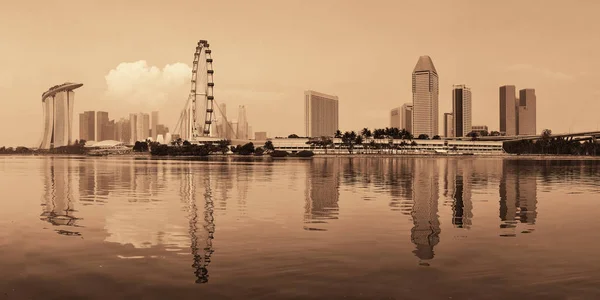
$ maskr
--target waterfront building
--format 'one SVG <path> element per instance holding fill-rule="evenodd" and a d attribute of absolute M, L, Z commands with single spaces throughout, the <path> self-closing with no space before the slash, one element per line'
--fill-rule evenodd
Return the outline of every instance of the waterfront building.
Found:
<path fill-rule="evenodd" d="M 267 140 L 267 132 L 256 132 L 255 135 L 255 140 L 261 140 L 259 141 Z"/>
<path fill-rule="evenodd" d="M 454 134 L 454 122 L 453 113 L 444 113 L 444 136 L 448 138 L 449 137 L 455 137 Z"/>
<path fill-rule="evenodd" d="M 375 152 L 382 154 L 446 154 L 450 155 L 467 154 L 488 155 L 492 154 L 497 155 L 505 154 L 502 141 L 440 140 L 412 140 L 394 139 L 390 141 L 389 139 L 370 139 L 368 144 L 366 142 L 361 145 L 354 145 L 353 153 L 357 154 L 366 153 L 373 153 L 374 149 L 368 149 L 371 140 L 377 145 Z M 349 154 L 346 146 L 343 142 L 341 138 L 333 138 L 332 141 L 334 145 L 326 150 L 322 148 L 307 144 L 312 138 L 275 138 L 271 140 L 275 149 L 295 153 L 304 150 L 308 150 L 312 151 L 316 154 L 323 154 L 327 151 L 328 154 Z M 390 149 L 390 144 L 394 148 Z"/>
<path fill-rule="evenodd" d="M 508 85 L 500 87 L 500 132 L 508 136 L 527 135 L 533 135 L 537 134 L 536 121 L 536 97 L 534 89 L 523 89 L 519 91 L 519 95 L 522 99 L 517 98 L 515 86 Z"/>
<path fill-rule="evenodd" d="M 333 136 L 335 132 L 339 129 L 338 110 L 338 97 L 333 95 L 329 95 L 309 90 L 304 92 L 305 132 L 305 136 L 312 137 L 329 136 Z"/>
<path fill-rule="evenodd" d="M 72 141 L 73 108 L 74 106 L 74 90 L 82 86 L 84 84 L 68 83 L 55 86 L 42 94 L 42 99 L 44 118 L 44 127 L 40 149 L 48 149 L 52 147 L 58 147 L 70 145 Z"/>
<path fill-rule="evenodd" d="M 401 107 L 399 107 L 392 109 L 390 112 L 390 128 L 402 128 L 401 121 Z"/>
<path fill-rule="evenodd" d="M 464 137 L 468 135 L 472 130 L 472 113 L 471 90 L 465 85 L 454 85 L 452 95 L 453 117 L 453 124 L 454 122 L 453 131 L 455 137 Z"/>
<path fill-rule="evenodd" d="M 401 108 L 401 121 L 399 129 L 404 129 L 412 133 L 413 112 L 413 107 L 412 103 L 405 103 Z"/>
<path fill-rule="evenodd" d="M 438 99 L 439 95 L 438 80 L 438 74 L 429 56 L 421 56 L 418 61 L 413 71 L 412 76 L 413 109 L 412 118 L 412 134 L 417 137 L 421 134 L 425 134 L 432 137 L 438 134 Z"/>
<path fill-rule="evenodd" d="M 95 111 L 87 111 L 79 114 L 79 139 L 87 141 L 95 141 Z"/>
<path fill-rule="evenodd" d="M 472 131 L 479 132 L 484 131 L 489 132 L 488 126 L 486 125 L 473 125 L 472 127 Z"/>

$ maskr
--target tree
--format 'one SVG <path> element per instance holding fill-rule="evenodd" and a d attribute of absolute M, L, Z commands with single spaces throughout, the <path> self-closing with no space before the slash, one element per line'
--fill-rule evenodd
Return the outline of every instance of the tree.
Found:
<path fill-rule="evenodd" d="M 544 129 L 541 133 L 541 136 L 543 140 L 549 140 L 551 138 L 552 134 L 552 130 L 548 129 Z"/>
<path fill-rule="evenodd" d="M 501 136 L 501 135 L 499 131 L 492 131 L 490 134 L 490 136 Z"/>
<path fill-rule="evenodd" d="M 287 137 L 290 138 L 299 138 L 299 136 L 295 134 L 291 134 Z"/>
<path fill-rule="evenodd" d="M 475 131 L 471 131 L 471 132 L 467 134 L 467 137 L 471 137 L 471 140 L 475 141 L 476 140 L 477 140 L 479 136 L 479 132 Z"/>
<path fill-rule="evenodd" d="M 184 142 L 183 140 L 183 146 L 191 146 L 191 143 L 189 141 L 185 140 Z"/>
<path fill-rule="evenodd" d="M 337 138 L 342 138 L 342 132 L 340 130 L 336 130 L 335 134 L 334 132 L 334 137 Z"/>
<path fill-rule="evenodd" d="M 417 139 L 422 140 L 428 140 L 429 138 L 430 137 L 426 134 L 420 134 Z"/>
<path fill-rule="evenodd" d="M 361 132 L 362 136 L 368 139 L 372 136 L 372 131 L 367 128 L 363 128 Z"/>
<path fill-rule="evenodd" d="M 435 140 L 441 140 L 441 137 L 439 135 L 435 135 L 432 139 Z"/>
<path fill-rule="evenodd" d="M 275 149 L 271 140 L 267 140 L 264 145 L 263 148 L 268 151 L 274 151 Z"/>
<path fill-rule="evenodd" d="M 244 146 L 238 147 L 238 154 L 243 155 L 249 155 L 254 153 L 255 152 L 255 148 L 252 142 L 248 143 L 243 145 Z"/>
<path fill-rule="evenodd" d="M 134 152 L 148 152 L 149 149 L 148 144 L 149 143 L 144 142 L 136 141 L 134 146 L 133 149 Z"/>
<path fill-rule="evenodd" d="M 229 140 L 220 140 L 217 145 L 218 151 L 219 151 L 223 154 L 226 154 L 229 150 L 229 146 L 231 145 L 231 141 Z"/>
<path fill-rule="evenodd" d="M 343 144 L 347 147 L 349 153 L 352 154 L 353 152 L 353 148 L 356 141 L 357 136 L 355 132 L 353 131 L 349 132 L 347 131 L 343 134 L 342 139 Z"/>

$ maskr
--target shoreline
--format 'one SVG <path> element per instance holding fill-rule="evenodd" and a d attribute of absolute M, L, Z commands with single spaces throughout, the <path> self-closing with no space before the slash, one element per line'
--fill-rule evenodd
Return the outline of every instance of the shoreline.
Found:
<path fill-rule="evenodd" d="M 464 158 L 475 158 L 479 159 L 484 158 L 493 158 L 535 160 L 600 160 L 600 156 L 557 155 L 527 154 L 489 154 L 459 155 L 437 154 L 341 154 L 316 154 L 311 157 L 272 157 L 268 155 L 257 156 L 253 155 L 221 154 L 213 154 L 206 156 L 154 156 L 149 153 L 131 153 L 127 154 L 112 154 L 101 156 L 90 156 L 86 154 L 0 154 L 0 158 L 5 157 L 54 157 L 94 159 L 103 158 L 146 158 L 156 160 L 178 160 L 224 158 L 241 158 L 261 160 L 267 159 L 278 160 L 305 160 L 315 158 Z"/>

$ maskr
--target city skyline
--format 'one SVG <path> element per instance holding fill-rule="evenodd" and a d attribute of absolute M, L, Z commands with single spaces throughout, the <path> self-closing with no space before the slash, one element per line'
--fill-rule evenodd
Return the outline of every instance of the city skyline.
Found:
<path fill-rule="evenodd" d="M 487 123 L 491 130 L 498 130 L 498 114 L 488 108 L 497 105 L 497 87 L 506 84 L 536 88 L 536 95 L 545 102 L 538 110 L 537 129 L 549 128 L 556 132 L 582 131 L 597 128 L 599 122 L 592 112 L 598 110 L 600 93 L 591 75 L 600 62 L 589 50 L 595 47 L 595 41 L 588 39 L 598 25 L 592 13 L 600 8 L 598 3 L 583 2 L 575 6 L 549 4 L 544 6 L 544 14 L 530 14 L 540 7 L 532 3 L 513 2 L 471 6 L 466 0 L 453 3 L 435 2 L 435 6 L 446 13 L 436 13 L 431 23 L 419 28 L 412 26 L 418 18 L 409 14 L 410 10 L 426 10 L 431 3 L 387 3 L 376 6 L 345 3 L 346 9 L 332 19 L 323 12 L 338 5 L 333 1 L 318 4 L 324 11 L 290 4 L 264 2 L 275 14 L 260 12 L 261 5 L 240 4 L 241 10 L 257 12 L 262 18 L 259 22 L 246 20 L 248 16 L 238 13 L 228 14 L 226 4 L 211 4 L 212 13 L 203 21 L 203 26 L 213 28 L 210 24 L 221 24 L 210 36 L 215 53 L 218 84 L 215 89 L 216 99 L 234 106 L 246 104 L 255 130 L 267 130 L 274 136 L 302 132 L 302 116 L 287 110 L 297 101 L 299 93 L 308 88 L 336 93 L 344 101 L 340 108 L 340 128 L 383 127 L 389 121 L 383 118 L 390 108 L 410 100 L 410 79 L 406 73 L 419 55 L 427 54 L 433 58 L 440 73 L 440 91 L 448 91 L 453 83 L 466 81 L 477 94 L 478 102 L 473 108 L 474 123 Z M 150 81 L 133 81 L 142 85 L 155 83 L 151 70 L 156 65 L 160 74 L 170 74 L 183 65 L 191 66 L 189 49 L 198 38 L 198 30 L 185 28 L 178 20 L 189 19 L 187 10 L 171 7 L 172 27 L 161 29 L 151 22 L 134 28 L 125 25 L 129 20 L 101 6 L 65 1 L 64 7 L 42 3 L 32 12 L 25 4 L 9 3 L 6 11 L 17 12 L 0 17 L 7 46 L 0 49 L 0 59 L 5 67 L 0 72 L 0 96 L 11 108 L 0 113 L 0 126 L 15 124 L 19 130 L 0 133 L 0 143 L 7 145 L 33 145 L 39 135 L 39 125 L 27 124 L 26 119 L 40 119 L 41 113 L 34 99 L 48 86 L 56 82 L 76 79 L 87 84 L 79 92 L 75 112 L 98 110 L 121 116 L 131 111 L 162 111 L 164 124 L 172 128 L 189 91 L 189 80 L 182 80 L 180 84 L 160 90 L 135 91 L 125 102 L 122 93 L 132 90 L 115 86 L 114 79 L 130 72 Z M 370 45 L 371 63 L 361 66 L 356 60 L 358 50 L 345 47 L 352 40 L 362 40 Z M 74 45 L 63 51 L 41 53 L 39 65 L 29 61 L 35 44 L 42 41 L 50 47 L 59 47 L 67 41 Z M 71 19 L 64 22 L 41 22 L 42 16 L 60 10 L 77 16 L 77 27 Z M 264 31 L 263 43 L 253 44 L 248 34 L 236 33 L 238 22 L 246 23 L 248 32 Z M 247 60 L 235 45 L 243 42 L 254 45 L 250 51 L 255 59 Z M 99 12 L 114 19 L 113 23 L 97 29 L 98 17 L 89 12 Z M 320 54 L 307 54 L 300 45 L 300 40 L 320 46 Z M 164 11 L 154 5 L 148 9 L 148 17 L 163 18 Z M 134 1 L 120 5 L 123 12 L 135 12 L 137 6 Z M 443 92 L 440 96 L 440 107 L 446 110 L 452 100 Z M 453 13 L 475 16 L 465 23 L 450 17 Z M 164 33 L 159 37 L 164 48 L 152 46 L 157 30 Z M 391 18 L 401 5 L 408 5 L 408 9 Z M 370 75 L 360 79 L 353 74 L 358 70 Z M 286 21 L 276 28 L 269 26 L 280 18 Z M 566 100 L 570 103 L 559 112 L 554 109 Z M 497 45 L 497 39 L 511 40 L 510 45 Z M 461 52 L 447 50 L 453 45 L 461 45 Z M 50 32 L 67 32 L 50 40 Z M 39 66 L 48 72 L 26 72 Z M 87 38 L 85 32 L 97 32 L 95 39 Z M 275 121 L 282 126 L 272 126 L 274 120 L 267 116 L 277 114 Z M 581 22 L 567 22 L 569 16 L 575 16 Z M 85 53 L 91 52 L 97 58 L 92 62 Z M 26 19 L 16 18 L 20 12 L 31 17 Z M 363 109 L 357 109 L 366 99 L 369 105 Z M 403 36 L 402 41 L 394 42 L 392 36 Z M 306 14 L 320 22 L 309 23 Z M 122 34 L 114 41 L 117 28 Z M 557 38 L 570 42 L 556 44 Z M 379 35 L 367 34 L 376 28 Z M 224 36 L 235 38 L 234 44 Z M 367 13 L 367 18 L 354 18 Z M 317 68 L 322 71 L 309 76 Z M 164 80 L 154 86 L 163 87 Z M 138 100 L 147 96 L 148 102 Z M 510 9 L 517 4 L 520 10 Z"/>

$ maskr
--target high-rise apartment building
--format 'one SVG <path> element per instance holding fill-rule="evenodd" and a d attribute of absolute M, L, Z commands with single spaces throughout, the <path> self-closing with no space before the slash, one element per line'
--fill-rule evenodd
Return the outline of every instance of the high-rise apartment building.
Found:
<path fill-rule="evenodd" d="M 159 113 L 158 111 L 154 111 L 152 112 L 151 125 L 151 135 L 153 140 L 156 140 L 158 133 L 159 117 Z"/>
<path fill-rule="evenodd" d="M 305 130 L 305 135 L 308 137 L 333 136 L 335 132 L 339 129 L 338 116 L 338 97 L 309 90 L 304 92 Z"/>
<path fill-rule="evenodd" d="M 459 137 L 464 137 L 468 135 L 472 130 L 472 113 L 471 90 L 465 85 L 454 85 L 452 94 L 453 116 L 454 125 L 453 128 L 454 132 L 454 136 Z"/>
<path fill-rule="evenodd" d="M 516 90 L 515 86 L 509 85 L 500 87 L 500 132 L 508 136 L 525 135 L 533 135 L 537 134 L 536 121 L 536 97 L 534 89 L 523 89 L 519 91 L 519 96 L 524 99 L 516 98 Z"/>
<path fill-rule="evenodd" d="M 413 107 L 412 103 L 405 103 L 401 108 L 401 124 L 400 129 L 404 129 L 407 131 L 412 133 Z"/>
<path fill-rule="evenodd" d="M 444 136 L 447 137 L 455 137 L 454 132 L 454 121 L 453 114 L 451 113 L 444 113 Z"/>
<path fill-rule="evenodd" d="M 108 112 L 98 111 L 96 114 L 96 133 L 97 141 L 101 141 L 106 140 L 106 131 L 105 133 L 106 128 L 104 128 L 108 125 L 109 121 L 109 117 Z"/>
<path fill-rule="evenodd" d="M 86 112 L 79 114 L 79 139 L 87 141 L 95 141 L 95 111 L 86 111 Z"/>
<path fill-rule="evenodd" d="M 518 135 L 537 135 L 536 120 L 536 97 L 534 89 L 523 89 L 519 91 L 518 123 Z"/>
<path fill-rule="evenodd" d="M 150 115 L 145 113 L 138 113 L 137 115 L 135 128 L 136 130 L 136 136 L 137 140 L 135 141 L 145 141 L 149 136 L 150 138 L 149 130 L 150 132 Z"/>
<path fill-rule="evenodd" d="M 115 125 L 116 129 L 115 130 L 115 140 L 126 143 L 130 143 L 131 141 L 131 128 L 130 121 L 127 119 L 121 118 Z"/>
<path fill-rule="evenodd" d="M 425 134 L 431 137 L 438 134 L 438 99 L 439 95 L 438 78 L 438 74 L 429 56 L 421 56 L 418 61 L 412 73 L 413 112 L 412 117 L 412 132 L 415 137 L 421 134 Z"/>
<path fill-rule="evenodd" d="M 401 128 L 401 107 L 399 107 L 392 109 L 390 112 L 390 128 Z"/>

